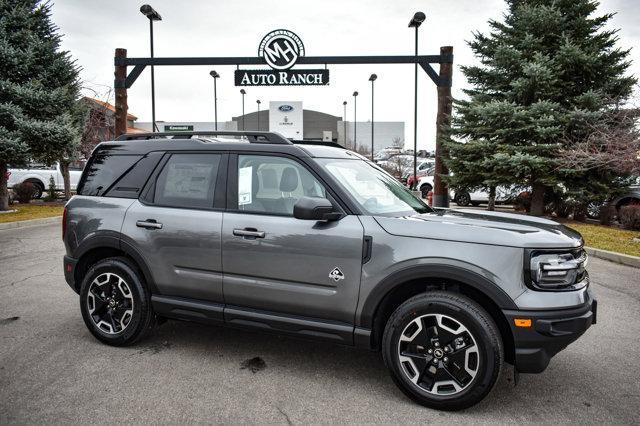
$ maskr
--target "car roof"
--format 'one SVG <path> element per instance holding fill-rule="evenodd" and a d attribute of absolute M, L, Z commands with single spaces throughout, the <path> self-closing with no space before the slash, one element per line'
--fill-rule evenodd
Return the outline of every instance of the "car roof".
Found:
<path fill-rule="evenodd" d="M 360 155 L 337 146 L 333 143 L 329 144 L 318 141 L 303 141 L 299 143 L 294 142 L 290 144 L 272 143 L 251 143 L 247 141 L 216 137 L 181 139 L 170 139 L 159 137 L 159 138 L 139 140 L 122 140 L 103 142 L 97 146 L 95 150 L 108 150 L 115 155 L 126 155 L 145 154 L 155 151 L 214 151 L 224 152 L 233 151 L 240 152 L 244 151 L 251 152 L 279 153 L 288 154 L 300 157 L 352 159 L 358 158 L 363 159 Z"/>

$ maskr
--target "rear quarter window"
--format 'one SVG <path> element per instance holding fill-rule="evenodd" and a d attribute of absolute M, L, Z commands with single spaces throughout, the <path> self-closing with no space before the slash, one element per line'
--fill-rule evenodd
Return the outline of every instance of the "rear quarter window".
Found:
<path fill-rule="evenodd" d="M 101 150 L 96 152 L 86 167 L 83 174 L 77 191 L 79 195 L 94 196 L 101 196 L 105 194 L 113 184 L 137 163 L 142 157 L 142 155 L 118 155 L 114 154 L 109 150 Z"/>

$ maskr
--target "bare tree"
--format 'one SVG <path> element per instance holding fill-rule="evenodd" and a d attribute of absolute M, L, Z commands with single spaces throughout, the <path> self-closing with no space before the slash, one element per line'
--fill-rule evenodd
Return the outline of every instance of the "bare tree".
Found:
<path fill-rule="evenodd" d="M 361 144 L 362 145 L 357 146 L 356 150 L 354 151 L 366 157 L 370 157 L 371 151 L 369 147 Z"/>
<path fill-rule="evenodd" d="M 394 137 L 392 141 L 392 147 L 400 150 L 404 149 L 404 139 L 399 137 Z"/>
<path fill-rule="evenodd" d="M 403 177 L 407 170 L 409 170 L 412 164 L 412 160 L 411 159 L 401 155 L 394 155 L 385 162 L 381 164 L 381 167 L 390 174 L 395 177 L 399 179 Z"/>
<path fill-rule="evenodd" d="M 108 101 L 111 96 L 111 89 L 100 95 L 94 91 L 96 102 L 91 102 L 89 113 L 87 115 L 82 134 L 80 146 L 80 152 L 84 158 L 88 158 L 97 144 L 104 141 L 113 139 L 115 135 L 114 131 L 115 121 L 115 116 L 112 111 L 108 108 Z"/>
<path fill-rule="evenodd" d="M 575 170 L 584 170 L 599 169 L 612 170 L 621 175 L 640 175 L 640 132 L 639 128 L 640 108 L 620 108 L 610 111 L 606 119 L 590 126 L 588 135 L 581 140 L 570 144 L 568 149 L 560 151 L 559 167 Z"/>

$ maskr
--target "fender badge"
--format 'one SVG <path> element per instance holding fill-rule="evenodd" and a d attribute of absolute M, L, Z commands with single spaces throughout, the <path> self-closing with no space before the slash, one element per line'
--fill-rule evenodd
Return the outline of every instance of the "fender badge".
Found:
<path fill-rule="evenodd" d="M 340 280 L 344 279 L 344 275 L 341 270 L 337 267 L 336 266 L 329 274 L 329 278 L 337 282 Z"/>

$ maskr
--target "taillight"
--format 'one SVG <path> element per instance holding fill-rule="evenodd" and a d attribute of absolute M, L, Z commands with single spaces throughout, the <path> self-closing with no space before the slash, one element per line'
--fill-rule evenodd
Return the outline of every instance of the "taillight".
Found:
<path fill-rule="evenodd" d="M 65 207 L 63 212 L 62 221 L 62 238 L 64 242 L 67 224 L 67 207 Z"/>

